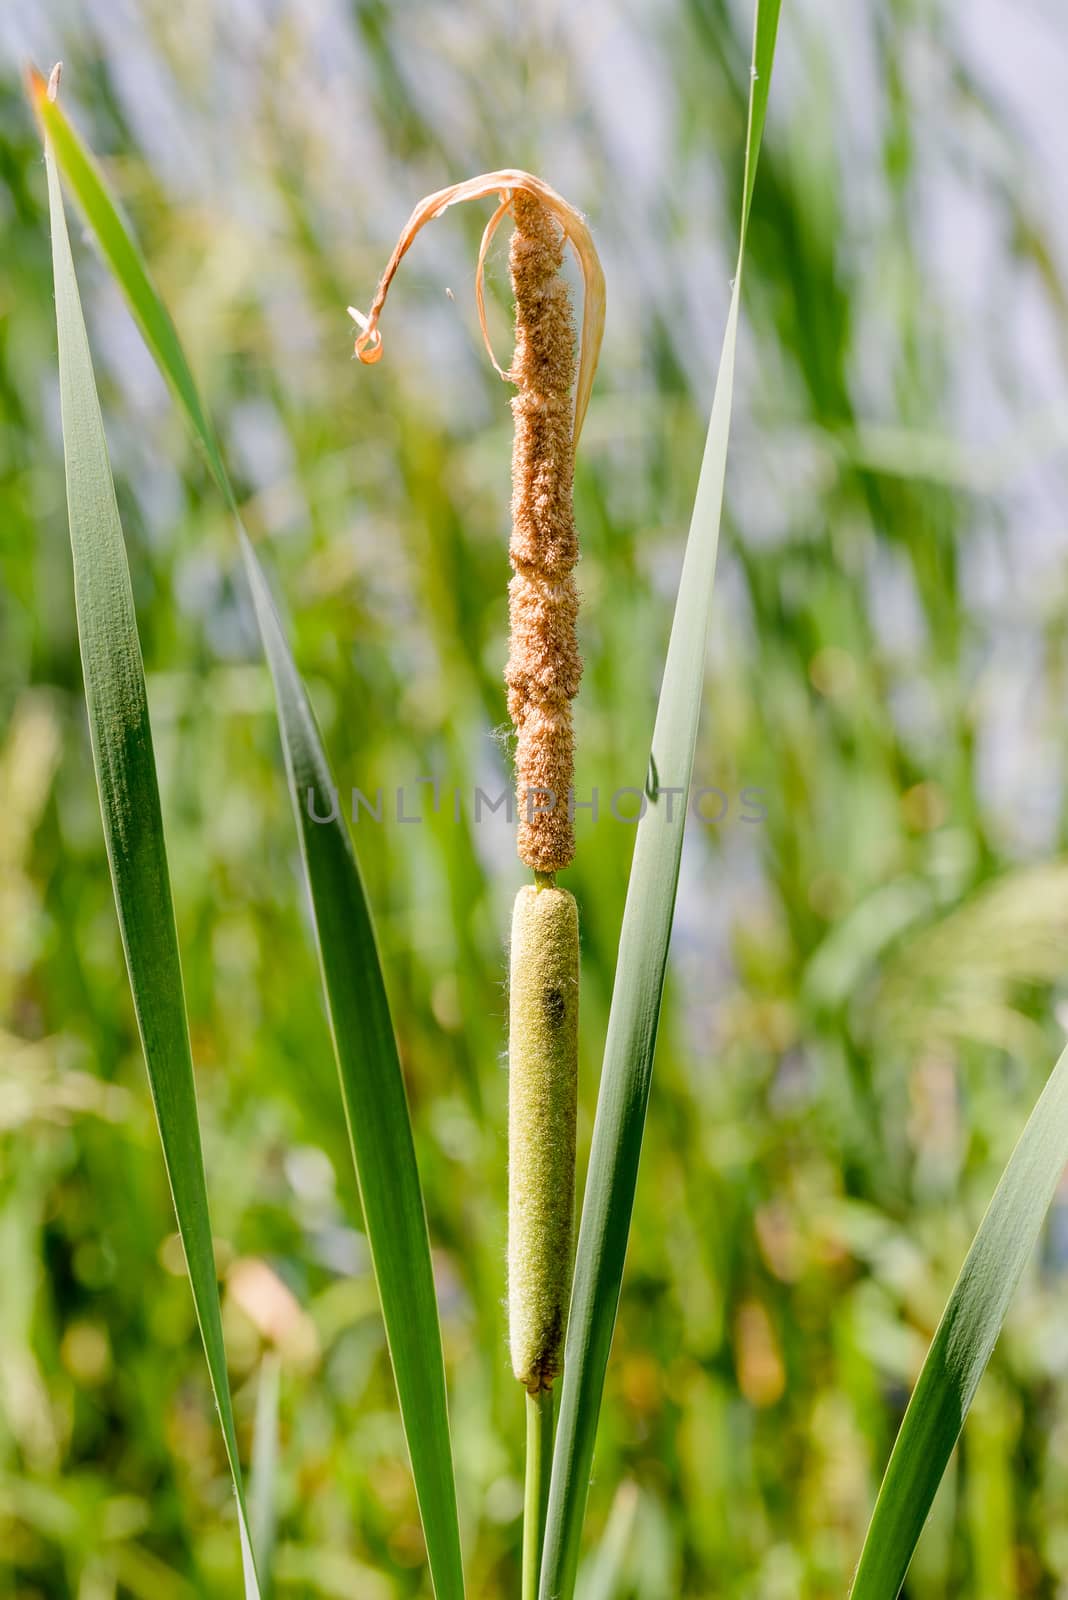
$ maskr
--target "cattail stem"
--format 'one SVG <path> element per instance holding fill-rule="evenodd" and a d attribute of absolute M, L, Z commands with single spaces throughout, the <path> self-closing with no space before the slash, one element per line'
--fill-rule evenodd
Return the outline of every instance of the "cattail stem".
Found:
<path fill-rule="evenodd" d="M 516 1378 L 532 1393 L 549 1388 L 559 1371 L 570 1290 L 574 1201 L 579 961 L 577 904 L 563 888 L 527 886 L 519 890 L 514 906 L 511 949 L 509 1065 L 509 1201 L 508 1288 L 511 1359 Z"/>
<path fill-rule="evenodd" d="M 604 276 L 585 220 L 543 181 L 519 170 L 503 169 L 427 195 L 413 211 L 384 270 L 367 314 L 348 308 L 360 329 L 354 352 L 366 364 L 377 362 L 383 353 L 379 319 L 398 264 L 424 224 L 456 202 L 497 194 L 499 204 L 485 231 L 476 274 L 476 296 L 483 335 L 498 374 L 515 385 L 509 604 L 508 708 L 515 727 L 519 854 L 536 878 L 516 896 L 512 925 L 509 1057 L 509 1332 L 513 1370 L 527 1390 L 527 1470 L 523 1556 L 523 1600 L 537 1596 L 550 1478 L 553 1435 L 552 1382 L 561 1369 L 573 1258 L 579 959 L 577 907 L 571 894 L 555 885 L 555 874 L 572 860 L 574 739 L 570 709 L 583 670 L 575 632 L 579 599 L 573 575 L 579 548 L 573 510 L 574 453 L 587 408 L 604 327 Z M 508 372 L 501 370 L 489 346 L 482 281 L 485 258 L 495 229 L 509 211 L 514 222 L 509 261 L 515 304 L 515 352 Z M 570 297 L 561 271 L 566 240 L 576 249 L 584 284 L 582 336 L 577 353 Z"/>
<path fill-rule="evenodd" d="M 545 1389 L 526 1396 L 526 1472 L 524 1505 L 521 1600 L 537 1600 L 541 1560 L 551 1475 L 554 1423 L 553 1390 Z"/>

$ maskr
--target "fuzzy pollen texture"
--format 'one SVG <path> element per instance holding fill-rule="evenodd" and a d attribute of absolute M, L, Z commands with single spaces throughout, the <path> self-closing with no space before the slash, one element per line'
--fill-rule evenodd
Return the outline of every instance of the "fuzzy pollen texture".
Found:
<path fill-rule="evenodd" d="M 582 668 L 576 633 L 578 598 L 573 573 L 579 550 L 573 511 L 572 391 L 576 366 L 574 321 L 567 286 L 561 274 L 565 242 L 561 229 L 538 200 L 519 189 L 513 197 L 514 230 L 510 248 L 510 272 L 515 304 L 516 346 L 510 375 L 519 390 L 511 403 L 514 418 L 512 528 L 509 553 L 514 575 L 509 585 L 510 651 L 506 672 L 509 712 L 517 732 L 516 755 L 518 855 L 534 871 L 550 873 L 569 865 L 575 851 L 569 800 L 575 771 L 571 703 L 578 689 Z"/>
<path fill-rule="evenodd" d="M 510 1352 L 515 1377 L 532 1393 L 549 1387 L 560 1370 L 572 1271 L 577 1083 L 577 1044 L 579 965 L 577 902 L 566 890 L 553 886 L 524 886 L 516 897 L 512 923 L 509 1036 L 509 1173 L 508 1296 Z"/>

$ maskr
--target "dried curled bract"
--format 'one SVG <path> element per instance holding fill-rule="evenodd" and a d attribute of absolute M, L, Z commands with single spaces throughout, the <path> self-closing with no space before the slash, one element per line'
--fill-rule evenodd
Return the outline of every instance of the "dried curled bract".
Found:
<path fill-rule="evenodd" d="M 583 276 L 584 294 L 582 330 L 573 424 L 573 441 L 576 448 L 588 405 L 604 331 L 605 315 L 605 286 L 603 273 L 590 230 L 581 214 L 543 180 L 520 169 L 501 169 L 449 186 L 424 198 L 413 210 L 385 267 L 366 315 L 349 306 L 348 312 L 362 329 L 355 342 L 355 355 L 367 365 L 378 361 L 382 353 L 382 339 L 378 324 L 388 291 L 400 263 L 423 226 L 438 217 L 454 204 L 496 195 L 499 203 L 484 231 L 478 258 L 475 284 L 480 326 L 490 359 L 501 377 L 511 377 L 498 365 L 489 340 L 485 312 L 483 274 L 486 257 L 497 227 L 512 207 L 516 194 L 527 193 L 536 197 L 557 221 L 576 253 Z"/>

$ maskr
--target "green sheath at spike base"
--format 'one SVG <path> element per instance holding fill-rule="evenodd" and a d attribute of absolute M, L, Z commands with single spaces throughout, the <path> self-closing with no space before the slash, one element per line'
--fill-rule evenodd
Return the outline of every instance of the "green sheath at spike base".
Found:
<path fill-rule="evenodd" d="M 510 982 L 509 1082 L 509 1221 L 508 1266 L 511 1359 L 516 1378 L 532 1393 L 549 1387 L 560 1370 L 571 1278 L 575 1164 L 579 958 L 577 906 L 572 894 L 558 887 L 526 886 L 519 891 L 513 911 Z"/>

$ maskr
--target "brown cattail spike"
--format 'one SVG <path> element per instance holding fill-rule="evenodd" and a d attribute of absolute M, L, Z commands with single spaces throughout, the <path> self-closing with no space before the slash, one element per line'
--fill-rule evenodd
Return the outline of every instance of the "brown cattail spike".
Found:
<path fill-rule="evenodd" d="M 516 348 L 509 375 L 519 391 L 511 403 L 514 417 L 512 532 L 509 555 L 515 574 L 509 586 L 511 636 L 506 676 L 509 711 L 517 731 L 516 764 L 519 857 L 534 870 L 548 874 L 567 866 L 575 853 L 570 803 L 574 766 L 574 745 L 570 702 L 577 691 L 582 670 L 576 635 L 578 600 L 573 574 L 578 552 L 572 500 L 573 479 L 572 394 L 576 365 L 575 332 L 568 289 L 561 273 L 565 236 L 537 196 L 518 189 L 513 198 L 514 231 L 509 254 L 516 320 Z"/>

